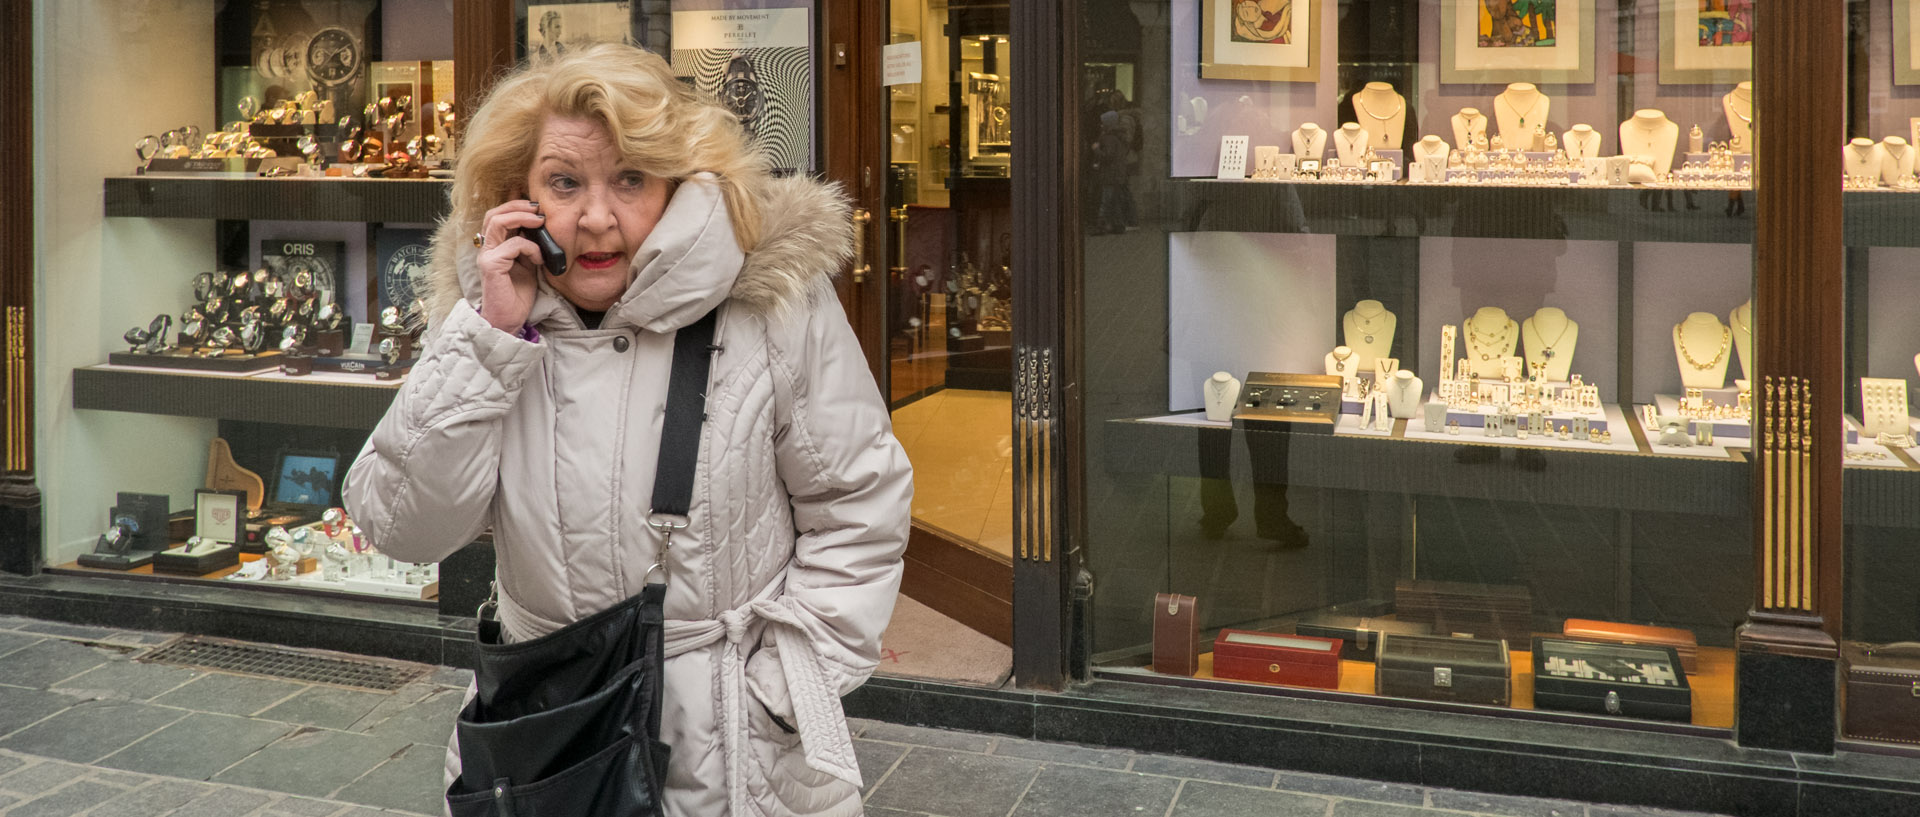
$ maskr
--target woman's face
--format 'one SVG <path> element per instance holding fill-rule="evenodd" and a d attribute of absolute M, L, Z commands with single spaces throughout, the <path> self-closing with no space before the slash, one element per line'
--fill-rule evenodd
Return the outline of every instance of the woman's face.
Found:
<path fill-rule="evenodd" d="M 632 259 L 661 217 L 673 190 L 671 181 L 643 173 L 624 161 L 605 125 L 596 119 L 549 116 L 544 125 L 527 179 L 528 198 L 537 203 L 548 231 L 566 252 L 570 263 L 565 276 L 546 275 L 546 280 L 573 304 L 584 309 L 603 312 L 613 305 L 633 280 Z"/>

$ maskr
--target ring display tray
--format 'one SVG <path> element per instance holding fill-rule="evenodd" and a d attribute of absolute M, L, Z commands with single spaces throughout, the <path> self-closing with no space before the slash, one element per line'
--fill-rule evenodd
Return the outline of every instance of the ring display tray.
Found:
<path fill-rule="evenodd" d="M 1535 636 L 1532 642 L 1535 708 L 1590 712 L 1628 717 L 1686 722 L 1692 720 L 1692 693 L 1678 653 L 1673 647 L 1646 645 L 1606 644 Z"/>
<path fill-rule="evenodd" d="M 110 353 L 108 362 L 113 365 L 150 368 L 239 373 L 252 372 L 277 368 L 281 359 L 279 351 L 264 351 L 255 354 L 221 355 L 210 357 L 172 352 L 153 354 L 122 352 Z"/>

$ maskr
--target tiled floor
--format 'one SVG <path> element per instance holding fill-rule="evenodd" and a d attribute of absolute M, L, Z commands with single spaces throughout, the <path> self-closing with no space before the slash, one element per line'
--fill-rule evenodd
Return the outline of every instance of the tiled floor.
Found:
<path fill-rule="evenodd" d="M 443 746 L 469 674 L 444 667 L 394 693 L 374 693 L 146 664 L 134 659 L 172 636 L 68 626 L 0 616 L 0 817 L 354 817 L 438 813 Z M 1682 815 L 1568 802 L 1497 796 L 1220 764 L 1183 758 L 856 720 L 851 722 L 869 817 L 1103 817 L 1107 815 L 1337 817 L 1645 817 Z"/>
<path fill-rule="evenodd" d="M 1010 559 L 1012 552 L 1013 500 L 1011 395 L 1005 392 L 944 389 L 893 412 L 894 429 L 915 470 L 914 518 Z"/>

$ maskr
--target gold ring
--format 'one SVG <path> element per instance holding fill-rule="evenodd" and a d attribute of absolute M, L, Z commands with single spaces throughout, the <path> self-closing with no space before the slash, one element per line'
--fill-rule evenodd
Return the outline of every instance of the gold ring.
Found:
<path fill-rule="evenodd" d="M 484 233 L 476 233 L 473 240 L 473 243 L 476 248 L 480 248 L 484 247 Z"/>

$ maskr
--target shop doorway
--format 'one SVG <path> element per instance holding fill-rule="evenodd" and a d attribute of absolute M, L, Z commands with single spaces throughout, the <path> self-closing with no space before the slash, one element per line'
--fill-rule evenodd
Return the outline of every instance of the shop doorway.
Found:
<path fill-rule="evenodd" d="M 1003 645 L 1010 642 L 1013 526 L 1010 158 L 1010 19 L 1007 4 L 944 0 L 891 0 L 886 5 L 843 3 L 859 19 L 829 33 L 856 30 L 850 80 L 862 80 L 827 102 L 828 127 L 845 126 L 826 142 L 830 174 L 857 190 L 867 214 L 855 213 L 863 251 L 842 293 L 915 471 L 914 527 L 903 591 L 910 599 Z M 888 56 L 909 66 L 888 85 L 882 65 Z"/>

